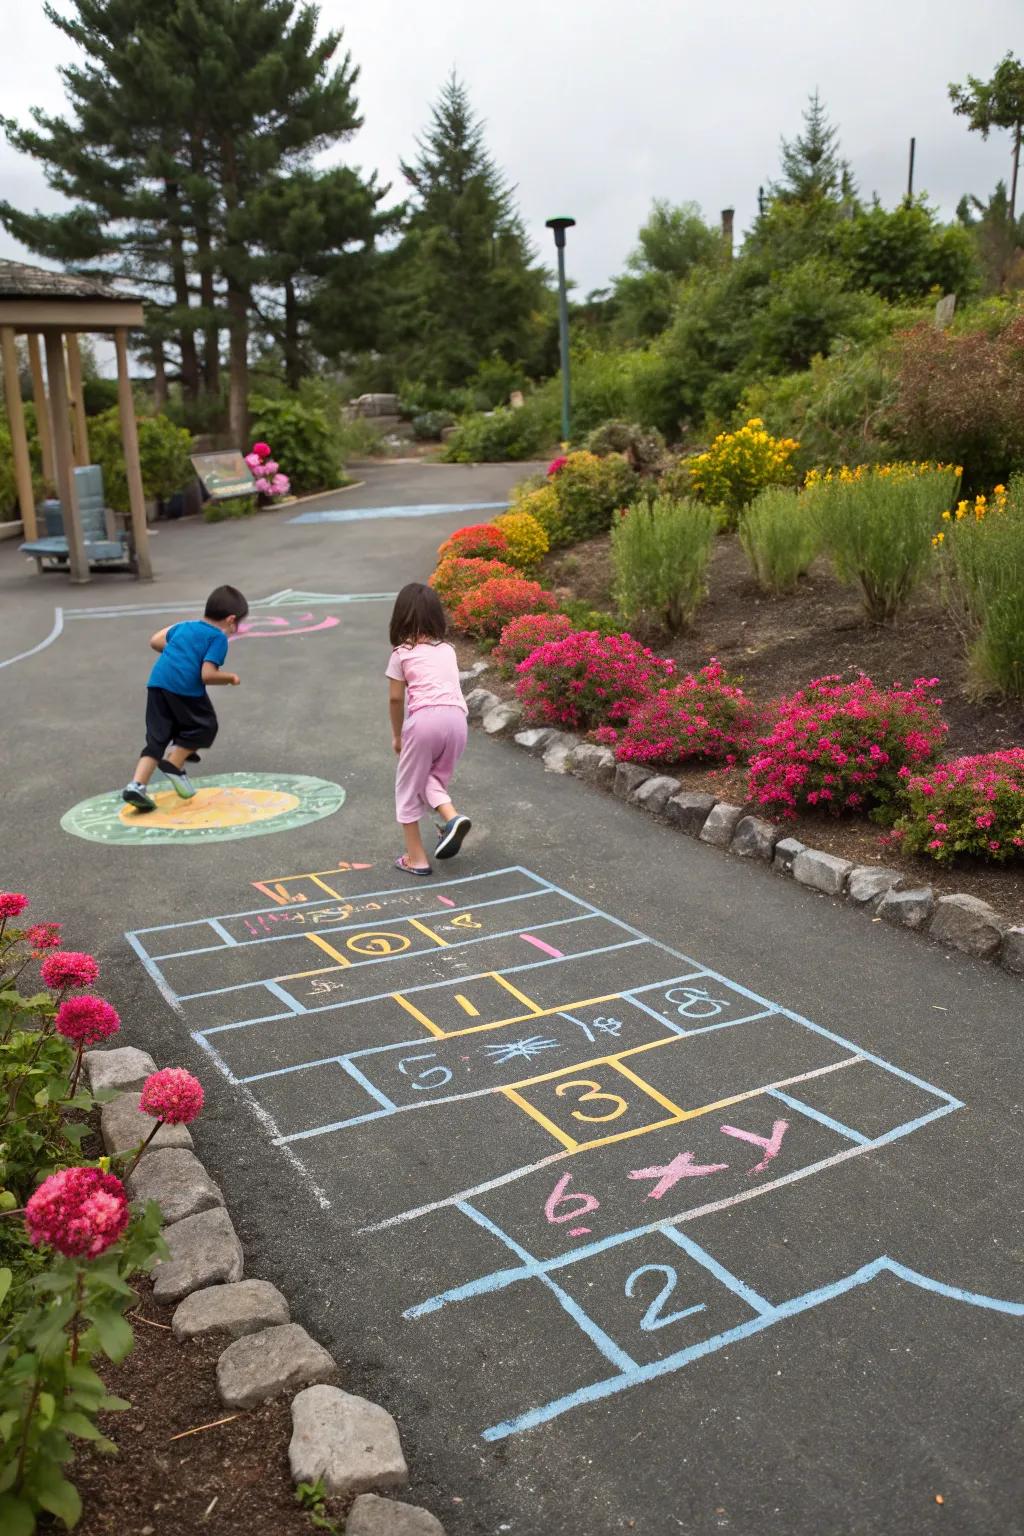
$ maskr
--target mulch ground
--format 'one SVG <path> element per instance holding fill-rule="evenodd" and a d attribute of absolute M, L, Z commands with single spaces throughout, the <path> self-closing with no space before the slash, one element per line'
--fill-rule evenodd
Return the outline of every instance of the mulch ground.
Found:
<path fill-rule="evenodd" d="M 248 1411 L 227 1410 L 216 1395 L 215 1364 L 226 1340 L 175 1342 L 169 1327 L 171 1311 L 154 1303 L 148 1281 L 138 1284 L 141 1305 L 130 1316 L 137 1342 L 122 1365 L 99 1367 L 110 1391 L 131 1401 L 132 1411 L 102 1416 L 101 1429 L 118 1447 L 118 1456 L 104 1455 L 82 1442 L 69 1472 L 82 1497 L 84 1513 L 75 1536 L 240 1536 L 311 1536 L 311 1518 L 296 1504 L 287 1455 L 291 1431 L 289 1396 Z"/>
<path fill-rule="evenodd" d="M 865 623 L 855 593 L 837 583 L 824 562 L 817 562 L 793 596 L 768 597 L 756 587 L 736 536 L 718 538 L 709 570 L 709 593 L 688 633 L 671 639 L 643 636 L 660 654 L 672 656 L 684 670 L 695 670 L 715 655 L 753 698 L 764 700 L 797 690 L 820 674 L 866 672 L 879 686 L 937 675 L 949 730 L 942 756 L 952 757 L 1024 745 L 1024 705 L 981 699 L 974 688 L 961 640 L 933 591 L 920 590 L 893 626 L 879 627 Z M 883 846 L 880 827 L 865 819 L 807 815 L 787 824 L 787 831 L 809 844 L 863 864 L 882 864 L 900 869 L 912 882 L 932 885 L 939 894 L 962 890 L 986 900 L 1012 922 L 1024 922 L 1024 881 L 1019 863 L 987 866 L 968 861 L 946 866 Z M 557 591 L 612 612 L 610 540 L 604 536 L 549 558 L 541 579 Z M 706 789 L 738 804 L 746 801 L 743 773 L 724 774 L 675 764 L 663 768 L 690 789 Z M 513 688 L 490 670 L 480 681 L 503 697 L 513 697 Z M 472 656 L 470 647 L 459 645 L 464 666 Z"/>

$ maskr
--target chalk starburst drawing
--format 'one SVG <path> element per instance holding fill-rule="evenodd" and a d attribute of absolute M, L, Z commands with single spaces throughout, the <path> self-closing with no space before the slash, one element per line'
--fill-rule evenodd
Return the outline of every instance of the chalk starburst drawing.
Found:
<path fill-rule="evenodd" d="M 503 1065 L 517 1060 L 530 1061 L 546 1051 L 560 1048 L 558 1041 L 535 1035 L 524 1039 L 483 1046 L 480 1051 L 496 1065 Z"/>

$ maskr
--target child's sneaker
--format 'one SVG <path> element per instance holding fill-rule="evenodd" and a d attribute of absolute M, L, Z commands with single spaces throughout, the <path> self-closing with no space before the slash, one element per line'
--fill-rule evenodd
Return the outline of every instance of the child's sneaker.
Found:
<path fill-rule="evenodd" d="M 457 815 L 437 829 L 439 834 L 434 856 L 439 859 L 447 859 L 455 857 L 458 853 L 466 835 L 471 830 L 471 820 L 463 815 Z"/>
<path fill-rule="evenodd" d="M 160 760 L 158 765 L 159 769 L 169 780 L 177 795 L 184 800 L 195 796 L 196 791 L 184 769 L 177 768 L 167 760 Z"/>
<path fill-rule="evenodd" d="M 150 812 L 157 810 L 157 804 L 148 792 L 147 787 L 135 781 L 131 781 L 122 792 L 122 800 L 143 812 Z"/>

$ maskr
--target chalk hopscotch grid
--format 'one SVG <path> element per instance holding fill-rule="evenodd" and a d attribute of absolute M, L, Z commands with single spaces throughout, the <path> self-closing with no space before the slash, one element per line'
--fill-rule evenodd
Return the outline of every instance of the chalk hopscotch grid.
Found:
<path fill-rule="evenodd" d="M 686 1223 L 755 1198 L 896 1141 L 963 1106 L 962 1101 L 849 1040 L 757 994 L 519 865 L 446 882 L 443 890 L 470 897 L 463 909 L 434 887 L 416 912 L 318 928 L 318 934 L 357 932 L 409 923 L 449 950 L 460 951 L 478 943 L 524 934 L 521 925 L 477 938 L 442 940 L 422 925 L 446 916 L 429 903 L 431 896 L 453 911 L 495 907 L 550 894 L 564 898 L 580 915 L 533 926 L 538 930 L 600 918 L 630 937 L 568 956 L 533 938 L 550 958 L 457 978 L 458 985 L 538 970 L 645 944 L 672 958 L 681 968 L 662 980 L 542 1010 L 525 998 L 529 1011 L 459 1030 L 438 1032 L 445 1038 L 558 1015 L 573 1022 L 571 1010 L 613 1001 L 629 1002 L 669 1031 L 667 1037 L 516 1081 L 398 1105 L 363 1075 L 360 1059 L 422 1046 L 431 1035 L 345 1052 L 241 1077 L 230 1069 L 210 1037 L 230 1030 L 357 1006 L 397 995 L 393 990 L 309 1007 L 290 995 L 277 977 L 184 994 L 173 989 L 161 970 L 161 962 L 255 946 L 295 935 L 287 932 L 237 941 L 224 923 L 281 911 L 280 904 L 186 924 L 167 924 L 126 934 L 157 987 L 173 1006 L 262 984 L 287 1005 L 287 1011 L 192 1031 L 193 1039 L 255 1106 L 255 1083 L 334 1064 L 344 1070 L 378 1106 L 366 1113 L 273 1139 L 286 1154 L 295 1155 L 291 1144 L 411 1110 L 499 1093 L 554 1130 L 546 1118 L 519 1098 L 516 1090 L 603 1064 L 615 1068 L 621 1058 L 770 1016 L 784 1018 L 847 1051 L 839 1061 L 750 1089 L 698 1109 L 680 1110 L 629 1070 L 627 1076 L 674 1115 L 598 1141 L 568 1144 L 535 1162 L 360 1229 L 369 1235 L 451 1206 L 495 1237 L 520 1262 L 488 1273 L 420 1302 L 404 1315 L 413 1320 L 468 1298 L 496 1293 L 525 1280 L 544 1284 L 575 1324 L 614 1367 L 616 1373 L 484 1430 L 484 1440 L 497 1440 L 523 1432 L 572 1409 L 671 1372 L 766 1327 L 828 1301 L 885 1273 L 958 1301 L 1024 1317 L 1024 1305 L 948 1287 L 883 1256 L 834 1283 L 777 1304 L 766 1299 L 723 1266 L 679 1228 Z M 601 1145 L 660 1128 L 765 1093 L 851 1144 L 810 1164 L 720 1200 L 705 1202 L 544 1259 L 530 1252 L 471 1202 L 480 1195 Z M 668 1356 L 643 1365 L 627 1353 L 556 1281 L 556 1271 L 653 1234 L 662 1234 L 752 1309 L 752 1318 Z M 933 1108 L 871 1139 L 786 1091 L 802 1082 L 867 1062 L 939 1100 Z M 695 978 L 724 985 L 754 1006 L 740 1017 L 684 1029 L 643 1001 L 643 996 Z M 153 956 L 144 942 L 148 934 L 203 925 L 222 942 Z M 516 875 L 531 883 L 532 889 L 473 903 L 473 884 Z M 352 969 L 439 951 L 409 951 L 344 964 L 346 980 Z M 356 893 L 351 901 L 403 897 L 418 890 L 411 886 Z M 447 979 L 405 988 L 402 997 L 452 987 Z M 333 895 L 308 901 L 289 899 L 289 906 L 320 909 L 338 898 Z M 259 1109 L 262 1121 L 276 1132 L 267 1110 Z"/>

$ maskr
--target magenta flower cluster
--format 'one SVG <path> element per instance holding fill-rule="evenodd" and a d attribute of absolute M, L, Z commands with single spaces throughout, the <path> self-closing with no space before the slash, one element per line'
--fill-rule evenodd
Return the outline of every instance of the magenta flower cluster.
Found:
<path fill-rule="evenodd" d="M 118 1013 L 110 1003 L 96 996 L 86 994 L 65 999 L 57 1008 L 54 1024 L 55 1031 L 81 1048 L 93 1046 L 117 1032 L 121 1026 Z"/>
<path fill-rule="evenodd" d="M 563 639 L 572 633 L 572 622 L 565 614 L 533 613 L 511 620 L 502 629 L 499 642 L 492 654 L 492 658 L 504 676 L 510 676 L 522 662 L 536 649 L 549 641 Z"/>
<path fill-rule="evenodd" d="M 281 473 L 279 464 L 272 458 L 270 446 L 266 442 L 260 441 L 253 444 L 252 450 L 245 457 L 245 461 L 252 471 L 255 478 L 255 488 L 258 493 L 270 497 L 287 495 L 290 489 L 290 481 L 287 475 Z"/>
<path fill-rule="evenodd" d="M 604 636 L 595 631 L 579 631 L 542 645 L 518 665 L 516 692 L 523 706 L 525 718 L 532 724 L 552 725 L 580 732 L 627 719 L 636 706 L 675 676 L 673 661 L 659 657 L 628 634 Z"/>
<path fill-rule="evenodd" d="M 99 976 L 99 966 L 94 957 L 86 953 L 69 951 L 59 951 L 49 955 L 41 964 L 40 971 L 44 984 L 52 991 L 59 992 L 91 985 Z"/>
<path fill-rule="evenodd" d="M 29 898 L 23 894 L 9 891 L 0 891 L 0 919 L 4 920 L 20 916 L 29 907 Z"/>
<path fill-rule="evenodd" d="M 902 769 L 903 798 L 907 807 L 891 836 L 910 852 L 924 853 L 940 861 L 948 861 L 960 853 L 996 861 L 1024 857 L 1024 748 L 1014 748 L 980 755 L 959 757 L 918 774 Z"/>
<path fill-rule="evenodd" d="M 115 1176 L 95 1168 L 71 1167 L 49 1176 L 30 1197 L 25 1207 L 25 1222 L 30 1241 L 35 1245 L 48 1244 L 66 1257 L 94 1259 L 119 1239 L 129 1221 L 129 1204 L 122 1182 Z"/>
<path fill-rule="evenodd" d="M 939 680 L 918 678 L 910 689 L 881 689 L 863 674 L 854 682 L 844 683 L 838 675 L 819 677 L 795 694 L 776 702 L 771 732 L 759 738 L 749 762 L 749 798 L 772 813 L 793 819 L 799 809 L 818 807 L 838 813 L 873 808 L 890 801 L 899 788 L 899 770 L 919 768 L 932 760 L 948 728 L 940 713 L 941 701 L 933 696 Z"/>
<path fill-rule="evenodd" d="M 194 1120 L 203 1109 L 204 1095 L 200 1082 L 186 1070 L 178 1068 L 166 1068 L 150 1075 L 145 1081 L 140 1096 L 140 1110 L 161 1121 L 172 1124 L 187 1124 Z"/>
<path fill-rule="evenodd" d="M 547 478 L 553 478 L 561 471 L 567 462 L 567 455 L 559 455 L 549 463 L 546 472 Z"/>
<path fill-rule="evenodd" d="M 497 639 L 508 622 L 517 617 L 553 610 L 556 598 L 534 581 L 525 579 L 516 574 L 512 576 L 496 576 L 472 588 L 460 601 L 452 616 L 452 623 L 456 629 L 473 637 Z"/>
<path fill-rule="evenodd" d="M 718 658 L 713 658 L 696 674 L 688 674 L 672 688 L 662 689 L 634 708 L 623 731 L 607 725 L 594 732 L 596 741 L 613 746 L 618 761 L 674 763 L 696 758 L 706 759 L 730 766 L 746 755 L 758 726 L 758 712 L 741 688 L 729 682 Z"/>

